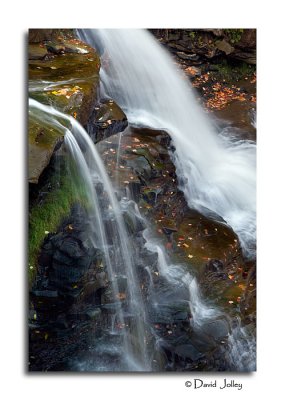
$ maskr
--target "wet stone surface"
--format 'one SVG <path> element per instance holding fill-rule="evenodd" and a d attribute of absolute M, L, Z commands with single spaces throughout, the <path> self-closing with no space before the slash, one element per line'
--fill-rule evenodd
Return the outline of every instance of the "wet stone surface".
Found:
<path fill-rule="evenodd" d="M 79 120 L 83 125 L 87 123 L 90 114 L 95 100 L 97 96 L 97 87 L 99 80 L 100 59 L 94 49 L 77 39 L 73 38 L 64 38 L 62 37 L 55 40 L 29 44 L 28 51 L 29 63 L 28 67 L 29 89 L 29 97 L 30 97 L 44 104 L 53 106 L 60 111 L 71 115 Z M 59 132 L 58 128 L 51 122 L 45 122 L 41 115 L 37 120 L 33 114 L 29 119 L 28 135 L 29 141 L 29 182 L 33 183 L 37 183 L 40 175 L 49 163 L 50 159 L 56 148 L 63 140 L 63 131 Z"/>
<path fill-rule="evenodd" d="M 120 141 L 121 147 L 120 154 L 118 151 L 119 135 L 115 135 L 98 144 L 98 148 L 104 160 L 111 178 L 116 186 L 125 187 L 126 193 L 131 196 L 133 192 L 135 200 L 139 202 L 139 210 L 154 224 L 157 237 L 164 243 L 166 251 L 174 261 L 182 264 L 198 277 L 203 293 L 232 315 L 245 315 L 240 306 L 248 289 L 247 278 L 250 267 L 243 259 L 239 242 L 237 237 L 230 227 L 223 221 L 221 217 L 209 212 L 207 217 L 188 207 L 183 194 L 177 187 L 177 179 L 174 166 L 170 158 L 171 144 L 168 135 L 162 131 L 157 131 L 144 128 L 132 128 L 123 132 Z M 254 308 L 253 296 L 251 296 L 251 306 L 247 307 L 247 311 Z"/>

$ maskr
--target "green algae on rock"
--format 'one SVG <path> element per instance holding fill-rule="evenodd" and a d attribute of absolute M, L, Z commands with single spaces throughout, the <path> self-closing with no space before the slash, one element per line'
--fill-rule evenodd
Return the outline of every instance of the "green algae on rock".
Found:
<path fill-rule="evenodd" d="M 51 106 L 63 112 L 71 115 L 80 121 L 82 125 L 86 124 L 91 113 L 94 102 L 96 98 L 99 79 L 100 60 L 95 50 L 79 40 L 74 38 L 58 38 L 57 41 L 48 41 L 35 44 L 29 44 L 29 96 L 40 102 Z M 48 164 L 55 148 L 62 140 L 62 133 L 60 134 L 57 128 L 49 124 L 48 128 L 41 126 L 41 123 L 35 124 L 30 118 L 29 123 L 29 182 L 33 183 L 37 183 L 39 176 Z"/>

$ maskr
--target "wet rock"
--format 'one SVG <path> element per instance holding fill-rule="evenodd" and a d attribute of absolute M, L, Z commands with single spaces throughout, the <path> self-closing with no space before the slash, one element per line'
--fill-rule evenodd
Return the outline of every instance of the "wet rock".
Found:
<path fill-rule="evenodd" d="M 115 101 L 111 99 L 103 99 L 94 109 L 88 123 L 90 135 L 95 142 L 105 139 L 112 135 L 123 131 L 128 125 L 127 118 L 125 114 Z"/>
<path fill-rule="evenodd" d="M 168 237 L 174 233 L 175 232 L 177 232 L 177 228 L 169 227 L 162 227 L 162 230 L 164 234 Z"/>
<path fill-rule="evenodd" d="M 143 155 L 138 155 L 138 156 L 126 159 L 126 165 L 132 169 L 138 176 L 144 180 L 151 177 L 152 175 L 152 167 L 150 163 L 147 158 Z"/>
<path fill-rule="evenodd" d="M 43 297 L 54 298 L 58 297 L 58 291 L 56 290 L 35 290 L 31 292 L 33 293 L 32 294 L 38 297 Z"/>
<path fill-rule="evenodd" d="M 205 324 L 203 324 L 202 328 L 203 332 L 211 337 L 216 340 L 219 341 L 226 338 L 228 336 L 229 332 L 229 327 L 228 323 L 224 320 L 215 320 L 217 321 L 212 321 Z"/>
<path fill-rule="evenodd" d="M 185 345 L 180 345 L 175 348 L 175 354 L 182 358 L 187 358 L 193 361 L 195 361 L 202 357 L 203 357 L 203 353 L 199 352 L 193 345 L 189 344 L 183 344 Z"/>
<path fill-rule="evenodd" d="M 214 341 L 212 337 L 204 333 L 205 332 L 201 329 L 197 329 L 192 332 L 191 333 L 190 340 L 192 345 L 198 350 L 203 353 L 205 353 L 213 350 L 217 345 L 215 341 Z"/>
<path fill-rule="evenodd" d="M 215 259 L 211 259 L 206 265 L 206 271 L 215 272 L 222 272 L 224 269 L 224 265 L 222 261 L 220 260 Z"/>
<path fill-rule="evenodd" d="M 187 301 L 177 301 L 172 304 L 168 303 L 160 303 L 158 307 L 153 307 L 150 313 L 150 319 L 152 323 L 157 324 L 172 324 L 176 323 L 177 324 L 186 322 L 188 326 L 189 324 L 190 315 L 189 304 Z"/>
<path fill-rule="evenodd" d="M 29 114 L 29 162 L 28 175 L 30 183 L 38 183 L 39 178 L 42 172 L 48 165 L 54 152 L 63 141 L 63 132 L 56 127 L 49 123 L 46 123 L 46 126 L 41 125 L 37 118 L 31 114 Z"/>
<path fill-rule="evenodd" d="M 146 228 L 146 225 L 143 219 L 133 213 L 132 213 L 125 211 L 124 213 L 123 211 L 123 216 L 126 226 L 127 230 L 129 235 L 133 235 L 142 231 Z"/>
<path fill-rule="evenodd" d="M 31 89 L 30 96 L 44 104 L 48 104 L 52 105 L 59 110 L 74 116 L 85 126 L 91 113 L 93 104 L 96 97 L 96 89 L 99 79 L 99 72 L 100 64 L 99 57 L 93 49 L 76 39 L 63 39 L 59 41 L 55 40 L 48 44 L 48 48 L 43 44 L 30 44 L 29 49 L 29 88 Z M 38 183 L 39 178 L 43 171 L 49 164 L 52 155 L 56 149 L 60 146 L 63 141 L 64 131 L 42 117 L 38 111 L 30 110 L 29 117 L 29 183 Z M 75 46 L 75 41 L 78 52 L 61 54 L 69 46 Z M 52 51 L 52 57 L 48 57 L 47 50 Z M 68 84 L 54 83 L 67 80 Z M 80 78 L 80 84 L 77 82 Z"/>
<path fill-rule="evenodd" d="M 134 182 L 133 181 L 129 182 L 129 185 L 128 185 L 131 197 L 135 202 L 138 202 L 139 200 L 140 195 L 141 183 L 139 182 Z"/>
<path fill-rule="evenodd" d="M 28 59 L 31 60 L 40 60 L 45 58 L 45 57 L 48 53 L 46 46 L 37 44 L 30 44 L 28 48 Z"/>
<path fill-rule="evenodd" d="M 56 54 L 63 54 L 65 50 L 65 46 L 61 44 L 50 42 L 46 42 L 46 47 L 49 52 Z"/>
<path fill-rule="evenodd" d="M 97 308 L 97 309 L 87 311 L 86 314 L 87 315 L 89 319 L 93 320 L 97 320 L 100 319 L 102 312 L 101 310 Z"/>

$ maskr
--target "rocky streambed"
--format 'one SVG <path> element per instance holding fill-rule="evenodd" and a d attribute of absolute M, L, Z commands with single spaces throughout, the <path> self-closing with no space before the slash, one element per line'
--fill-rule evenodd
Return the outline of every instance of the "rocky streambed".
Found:
<path fill-rule="evenodd" d="M 135 254 L 135 268 L 141 287 L 144 302 L 148 307 L 146 337 L 151 353 L 151 369 L 155 371 L 220 371 L 232 368 L 227 339 L 235 325 L 233 321 L 240 321 L 253 336 L 255 331 L 255 262 L 244 260 L 237 236 L 221 217 L 209 211 L 206 216 L 187 206 L 172 158 L 175 149 L 167 132 L 142 127 L 128 126 L 126 115 L 112 99 L 101 98 L 99 87 L 99 58 L 92 48 L 72 37 L 50 43 L 50 38 L 30 46 L 30 92 L 37 100 L 71 114 L 87 128 L 103 160 L 117 196 L 122 205 L 127 201 L 123 218 L 128 233 L 130 250 Z M 77 183 L 70 181 L 70 172 L 64 147 L 58 148 L 62 142 L 62 134 L 47 122 L 32 114 L 29 124 L 30 172 L 30 213 L 31 221 L 30 238 L 39 235 L 33 249 L 29 268 L 32 273 L 30 284 L 29 334 L 30 339 L 29 371 L 57 371 L 61 370 L 86 371 L 127 371 L 120 346 L 123 331 L 128 330 L 131 334 L 134 318 L 128 310 L 128 282 L 125 276 L 109 277 L 102 249 L 96 247 L 90 242 L 88 212 Z M 160 274 L 159 254 L 147 248 L 146 231 L 151 231 L 152 240 L 158 241 L 171 262 L 182 267 L 197 279 L 203 295 L 212 306 L 223 311 L 227 317 L 213 319 L 200 330 L 191 328 L 191 313 L 189 309 L 189 294 L 186 285 L 174 287 Z M 107 198 L 102 184 L 96 183 L 96 189 L 108 238 L 112 265 L 117 263 L 116 238 Z M 126 315 L 127 326 L 120 326 L 117 316 L 118 302 Z M 68 200 L 61 198 L 61 188 L 70 187 L 73 194 L 68 193 Z M 225 128 L 235 124 L 226 114 L 223 118 Z M 114 278 L 119 289 L 116 299 L 111 289 Z M 51 224 L 47 217 L 47 210 L 58 217 Z M 158 298 L 163 305 L 158 308 L 152 306 Z M 38 213 L 39 207 L 44 213 Z"/>

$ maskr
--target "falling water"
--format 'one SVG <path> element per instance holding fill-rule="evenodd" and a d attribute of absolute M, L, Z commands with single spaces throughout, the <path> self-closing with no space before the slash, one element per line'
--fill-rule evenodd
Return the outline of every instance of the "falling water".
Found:
<path fill-rule="evenodd" d="M 160 275 L 170 284 L 169 290 L 174 287 L 179 288 L 179 295 L 175 298 L 172 297 L 171 302 L 175 302 L 180 296 L 188 301 L 191 315 L 190 326 L 201 336 L 206 326 L 217 321 L 222 321 L 228 327 L 227 342 L 227 354 L 226 356 L 229 370 L 233 370 L 243 372 L 250 371 L 254 371 L 256 367 L 256 345 L 254 335 L 247 331 L 247 328 L 242 326 L 239 317 L 232 320 L 220 309 L 212 303 L 204 301 L 196 277 L 190 273 L 181 265 L 172 263 L 168 260 L 164 250 L 158 239 L 154 238 L 149 229 L 144 230 L 145 247 L 152 252 L 157 253 L 158 257 L 158 266 Z M 161 304 L 157 300 L 154 292 L 152 307 L 160 308 L 166 304 Z M 184 289 L 187 289 L 188 295 L 183 294 Z M 157 341 L 160 342 L 161 338 L 157 336 Z"/>
<path fill-rule="evenodd" d="M 172 60 L 147 32 L 120 30 L 98 31 L 86 30 L 78 33 L 93 46 L 100 40 L 103 48 L 101 77 L 105 93 L 115 99 L 123 108 L 132 124 L 164 129 L 170 133 L 176 148 L 174 157 L 178 174 L 181 178 L 181 185 L 190 206 L 194 206 L 203 212 L 207 209 L 213 210 L 227 221 L 239 235 L 245 254 L 250 257 L 254 255 L 255 233 L 255 147 L 253 143 L 244 141 L 232 142 L 223 137 L 219 137 L 197 104 L 191 88 L 182 74 L 175 70 Z M 30 99 L 30 109 L 43 112 L 47 121 L 55 124 L 65 132 L 66 147 L 78 167 L 78 171 L 86 188 L 86 193 L 91 207 L 89 211 L 94 246 L 103 249 L 114 296 L 120 294 L 116 278 L 118 274 L 127 278 L 128 313 L 134 319 L 131 327 L 122 331 L 123 351 L 127 364 L 126 370 L 151 370 L 151 359 L 146 337 L 150 324 L 148 320 L 149 313 L 166 309 L 171 315 L 173 303 L 177 299 L 188 307 L 191 318 L 189 325 L 199 333 L 208 322 L 215 322 L 218 318 L 228 319 L 221 311 L 202 298 L 196 278 L 181 266 L 170 262 L 162 246 L 153 238 L 148 229 L 144 231 L 145 247 L 151 252 L 157 254 L 157 271 L 153 271 L 149 265 L 144 266 L 149 278 L 149 297 L 146 302 L 141 293 L 135 266 L 135 251 L 127 237 L 123 214 L 127 210 L 129 214 L 141 218 L 136 204 L 126 199 L 118 202 L 102 162 L 90 137 L 75 119 Z M 228 362 L 233 370 L 254 370 L 255 342 L 239 323 L 230 329 L 228 337 Z M 103 184 L 110 205 L 108 211 L 114 222 L 114 236 L 118 250 L 117 265 L 113 265 L 96 189 L 98 181 Z M 125 326 L 125 310 L 118 301 L 116 313 L 111 315 L 110 334 L 116 335 L 116 321 Z M 98 353 L 106 351 L 106 343 L 98 343 Z M 152 331 L 158 345 L 164 340 Z M 158 293 L 155 281 L 157 275 L 161 285 Z M 108 351 L 115 353 L 118 349 L 109 344 Z M 69 129 L 62 125 L 62 119 L 72 127 Z M 118 148 L 117 159 L 119 164 L 120 149 Z"/>
<path fill-rule="evenodd" d="M 90 221 L 95 220 L 92 231 L 94 236 L 92 237 L 95 247 L 99 247 L 103 249 L 112 286 L 114 296 L 118 298 L 119 290 L 115 279 L 116 275 L 110 257 L 106 234 L 95 188 L 97 181 L 102 182 L 109 199 L 111 209 L 116 223 L 114 228 L 118 231 L 114 234 L 121 254 L 122 261 L 116 261 L 122 268 L 121 274 L 127 277 L 128 304 L 129 312 L 135 320 L 131 328 L 131 335 L 136 338 L 135 346 L 130 345 L 130 340 L 125 329 L 123 331 L 124 356 L 130 370 L 150 370 L 147 354 L 145 335 L 145 311 L 133 263 L 132 256 L 127 238 L 127 234 L 121 211 L 104 166 L 100 157 L 92 141 L 85 130 L 76 120 L 69 116 L 58 111 L 51 107 L 44 105 L 30 98 L 29 103 L 30 112 L 35 114 L 42 112 L 39 117 L 62 129 L 65 134 L 65 143 L 72 157 L 75 162 L 85 186 L 90 206 Z M 126 326 L 122 309 L 118 301 L 118 312 L 117 317 L 122 327 Z M 72 126 L 70 130 L 59 122 L 59 119 L 65 121 Z M 84 147 L 84 154 L 80 148 Z M 99 235 L 95 234 L 99 229 Z"/>
<path fill-rule="evenodd" d="M 207 210 L 211 210 L 223 217 L 239 236 L 245 255 L 250 258 L 255 256 L 255 234 L 256 230 L 255 201 L 255 144 L 247 141 L 232 142 L 223 137 L 219 137 L 213 126 L 196 101 L 194 92 L 186 78 L 174 65 L 173 61 L 165 50 L 147 31 L 141 30 L 83 30 L 77 31 L 80 37 L 96 48 L 99 42 L 102 61 L 101 78 L 106 93 L 114 99 L 124 110 L 131 124 L 167 130 L 173 139 L 175 150 L 174 158 L 181 184 L 189 205 L 198 209 L 203 213 Z"/>

